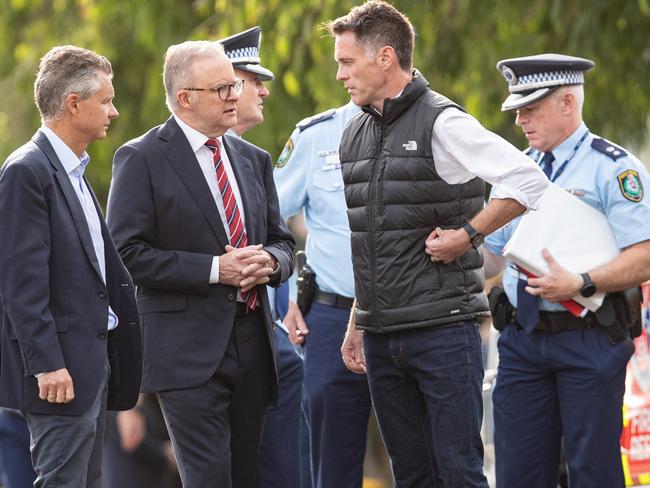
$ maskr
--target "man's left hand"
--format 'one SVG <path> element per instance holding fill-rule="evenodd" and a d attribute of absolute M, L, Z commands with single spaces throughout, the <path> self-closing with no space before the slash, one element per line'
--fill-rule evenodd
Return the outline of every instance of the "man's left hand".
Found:
<path fill-rule="evenodd" d="M 431 256 L 431 260 L 435 262 L 440 261 L 447 264 L 452 262 L 453 260 L 462 255 L 467 251 L 471 244 L 468 233 L 463 229 L 449 230 L 444 230 L 438 227 L 427 237 L 425 244 L 425 253 Z"/>
<path fill-rule="evenodd" d="M 556 261 L 548 250 L 544 249 L 542 254 L 549 267 L 549 271 L 543 276 L 536 278 L 529 278 L 526 291 L 532 295 L 540 297 L 548 301 L 557 302 L 569 299 L 579 294 L 583 284 L 581 276 L 573 274 L 563 267 Z"/>

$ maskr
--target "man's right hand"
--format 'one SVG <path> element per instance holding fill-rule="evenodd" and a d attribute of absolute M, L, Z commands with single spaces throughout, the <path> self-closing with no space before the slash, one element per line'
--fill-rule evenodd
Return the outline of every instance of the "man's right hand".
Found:
<path fill-rule="evenodd" d="M 63 368 L 58 370 L 41 374 L 37 379 L 39 390 L 39 398 L 46 400 L 50 403 L 70 403 L 74 398 L 74 394 L 73 381 L 66 368 Z"/>
<path fill-rule="evenodd" d="M 117 414 L 116 421 L 117 428 L 122 449 L 128 452 L 132 452 L 142 444 L 146 434 L 146 422 L 143 414 L 135 408 L 129 410 L 121 411 Z"/>
<path fill-rule="evenodd" d="M 305 337 L 309 332 L 307 325 L 299 308 L 296 303 L 289 299 L 288 304 L 288 311 L 283 321 L 289 332 L 289 338 L 292 344 L 300 344 L 304 343 Z"/>
<path fill-rule="evenodd" d="M 345 366 L 351 371 L 358 374 L 366 374 L 366 369 L 365 358 L 363 344 L 363 331 L 356 330 L 353 318 L 354 311 L 352 314 L 344 339 L 341 349 L 342 357 Z"/>

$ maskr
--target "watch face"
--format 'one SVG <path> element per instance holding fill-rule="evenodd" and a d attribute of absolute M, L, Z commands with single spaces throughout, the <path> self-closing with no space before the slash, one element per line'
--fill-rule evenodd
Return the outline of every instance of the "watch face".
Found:
<path fill-rule="evenodd" d="M 581 276 L 583 280 L 583 285 L 580 291 L 581 296 L 585 297 L 590 297 L 596 293 L 596 286 L 591 279 L 588 273 L 583 273 Z"/>
<path fill-rule="evenodd" d="M 590 297 L 594 295 L 596 291 L 596 286 L 592 283 L 588 283 L 583 286 L 583 287 L 581 291 L 581 295 L 584 297 Z"/>
<path fill-rule="evenodd" d="M 472 245 L 476 248 L 477 248 L 483 244 L 484 240 L 484 236 L 481 234 L 477 234 L 472 240 Z"/>

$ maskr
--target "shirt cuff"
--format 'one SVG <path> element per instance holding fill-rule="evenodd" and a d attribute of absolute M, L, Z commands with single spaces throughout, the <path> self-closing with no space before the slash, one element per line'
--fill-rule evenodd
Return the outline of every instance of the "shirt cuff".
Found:
<path fill-rule="evenodd" d="M 210 274 L 209 279 L 209 284 L 215 284 L 219 283 L 219 258 L 218 256 L 214 256 L 212 262 Z"/>
<path fill-rule="evenodd" d="M 528 194 L 506 185 L 495 185 L 490 197 L 492 199 L 514 199 L 529 210 L 536 210 L 540 207 L 538 201 L 547 185 L 545 185 L 542 189 L 536 188 L 534 193 L 532 189 Z"/>

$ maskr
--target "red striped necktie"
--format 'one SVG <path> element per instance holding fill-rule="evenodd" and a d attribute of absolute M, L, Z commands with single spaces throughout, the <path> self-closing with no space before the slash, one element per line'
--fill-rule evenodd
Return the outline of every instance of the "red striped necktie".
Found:
<path fill-rule="evenodd" d="M 230 244 L 236 248 L 243 248 L 248 246 L 248 238 L 236 199 L 221 157 L 220 142 L 216 139 L 209 138 L 205 144 L 213 152 L 213 162 L 215 169 L 219 188 L 223 203 L 230 236 Z M 241 296 L 251 310 L 257 306 L 257 292 L 254 288 L 246 292 L 242 292 Z"/>

